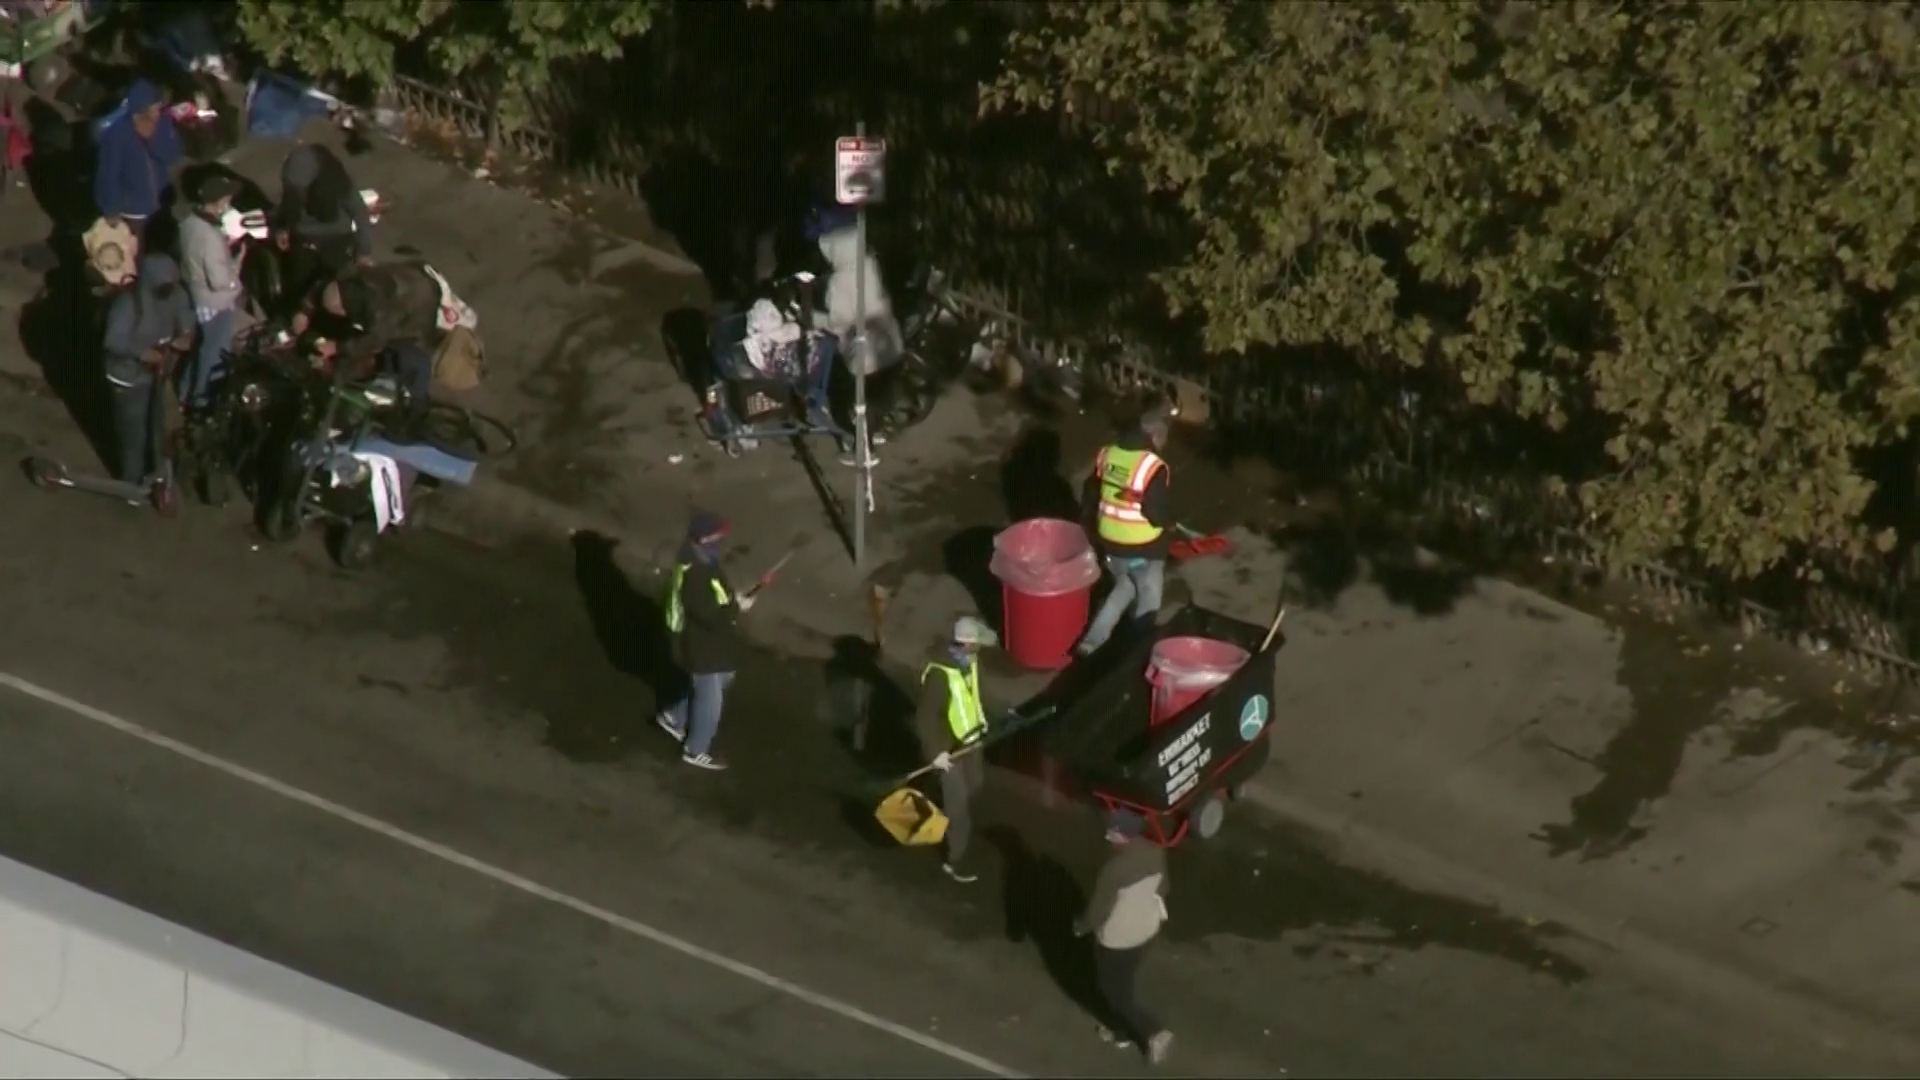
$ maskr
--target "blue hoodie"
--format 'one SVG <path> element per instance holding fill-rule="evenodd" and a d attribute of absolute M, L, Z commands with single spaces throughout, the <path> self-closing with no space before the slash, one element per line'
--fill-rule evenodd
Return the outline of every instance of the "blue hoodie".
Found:
<path fill-rule="evenodd" d="M 183 156 L 182 146 L 172 116 L 164 110 L 152 135 L 144 140 L 133 127 L 132 116 L 165 100 L 161 88 L 145 78 L 134 81 L 123 103 L 96 133 L 97 153 L 93 194 L 102 217 L 149 218 L 161 209 L 163 193 L 171 183 L 170 170 Z"/>

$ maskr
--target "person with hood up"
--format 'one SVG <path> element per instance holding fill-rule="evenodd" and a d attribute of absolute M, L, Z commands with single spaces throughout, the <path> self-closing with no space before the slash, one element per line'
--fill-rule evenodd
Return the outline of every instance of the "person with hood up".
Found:
<path fill-rule="evenodd" d="M 108 309 L 104 342 L 105 374 L 112 389 L 117 458 L 116 478 L 130 484 L 144 484 L 159 463 L 153 460 L 153 395 L 163 392 L 163 379 L 173 360 L 192 347 L 197 327 L 192 303 L 181 288 L 179 270 L 174 260 L 165 254 L 149 253 L 140 258 L 136 283 L 116 296 Z"/>
<path fill-rule="evenodd" d="M 724 771 L 728 765 L 713 752 L 713 742 L 721 722 L 725 696 L 746 654 L 738 620 L 756 601 L 752 591 L 741 593 L 730 584 L 720 564 L 719 545 L 730 531 L 730 524 L 710 512 L 693 514 L 671 578 L 664 604 L 665 625 L 676 641 L 681 666 L 691 679 L 690 693 L 659 713 L 656 723 L 683 746 L 682 763 L 710 771 Z"/>
<path fill-rule="evenodd" d="M 241 186 L 233 175 L 215 171 L 202 178 L 192 196 L 193 208 L 181 223 L 179 235 L 183 280 L 200 327 L 200 343 L 181 380 L 181 398 L 191 408 L 205 408 L 210 384 L 224 364 L 224 355 L 234 339 L 242 292 L 240 259 L 222 231 L 221 220 Z"/>
<path fill-rule="evenodd" d="M 290 152 L 282 164 L 282 197 L 273 212 L 272 223 L 276 245 L 291 256 L 286 280 L 295 295 L 303 293 L 319 281 L 337 274 L 356 261 L 365 267 L 373 264 L 374 238 L 370 212 L 355 182 L 338 156 L 324 146 L 300 145 Z"/>
<path fill-rule="evenodd" d="M 1100 451 L 1083 496 L 1104 561 L 1115 583 L 1074 651 L 1083 658 L 1098 650 L 1114 632 L 1130 604 L 1135 622 L 1150 619 L 1158 613 L 1162 600 L 1172 518 L 1167 464 L 1160 454 L 1167 442 L 1173 413 L 1169 408 L 1155 408 L 1144 415 L 1138 424 Z"/>
<path fill-rule="evenodd" d="M 998 636 L 981 620 L 967 615 L 957 620 L 947 644 L 923 670 L 913 729 L 925 760 L 940 773 L 941 810 L 947 818 L 944 871 L 953 880 L 966 884 L 978 879 L 968 858 L 972 828 L 971 805 L 985 783 L 985 765 L 977 746 L 987 738 L 988 725 L 979 687 L 978 654 L 981 648 L 998 644 Z"/>
<path fill-rule="evenodd" d="M 95 129 L 97 152 L 94 179 L 94 195 L 98 211 L 103 218 L 124 220 L 138 235 L 161 207 L 171 182 L 170 172 L 183 156 L 183 146 L 173 120 L 166 108 L 166 94 L 158 84 L 144 78 L 134 81 L 123 103 Z"/>
<path fill-rule="evenodd" d="M 1087 906 L 1074 925 L 1075 936 L 1093 936 L 1095 984 L 1113 1026 L 1102 1025 L 1099 1033 L 1104 1041 L 1125 1048 L 1144 1047 L 1149 1060 L 1157 1065 L 1166 1058 L 1173 1035 L 1139 1003 L 1137 991 L 1138 971 L 1146 950 L 1159 933 L 1167 917 L 1165 900 L 1168 890 L 1167 864 L 1164 849 L 1143 837 L 1145 822 L 1137 813 L 1118 809 L 1108 815 L 1106 835 L 1110 851 L 1096 878 Z"/>

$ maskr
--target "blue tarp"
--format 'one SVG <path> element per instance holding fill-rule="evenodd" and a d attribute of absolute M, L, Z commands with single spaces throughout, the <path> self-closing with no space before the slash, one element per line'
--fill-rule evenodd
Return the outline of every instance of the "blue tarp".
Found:
<path fill-rule="evenodd" d="M 297 136 L 300 129 L 309 118 L 326 114 L 328 110 L 327 100 L 313 93 L 307 85 L 287 77 L 263 70 L 256 75 L 249 87 L 247 102 L 248 133 L 256 136 L 291 139 Z"/>

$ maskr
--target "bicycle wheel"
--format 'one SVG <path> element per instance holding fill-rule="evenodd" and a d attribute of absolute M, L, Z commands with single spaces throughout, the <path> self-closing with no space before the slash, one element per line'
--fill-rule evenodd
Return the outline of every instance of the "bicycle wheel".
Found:
<path fill-rule="evenodd" d="M 518 447 L 518 437 L 513 428 L 498 418 L 447 402 L 436 401 L 430 404 L 426 419 L 425 434 L 427 441 L 447 452 L 483 460 L 506 455 Z"/>

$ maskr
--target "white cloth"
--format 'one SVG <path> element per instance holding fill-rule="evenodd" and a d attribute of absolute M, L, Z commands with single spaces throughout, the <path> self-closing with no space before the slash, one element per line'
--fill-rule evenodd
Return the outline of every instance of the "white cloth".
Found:
<path fill-rule="evenodd" d="M 457 326 L 470 330 L 477 330 L 478 318 L 476 312 L 455 294 L 446 278 L 429 265 L 423 265 L 424 272 L 438 284 L 440 292 L 440 304 L 436 317 L 436 324 L 441 331 L 450 331 Z"/>
<path fill-rule="evenodd" d="M 354 457 L 367 465 L 370 471 L 369 480 L 370 495 L 375 514 L 377 532 L 384 532 L 389 528 L 403 523 L 405 519 L 404 493 L 397 463 L 389 456 L 374 453 L 355 452 Z"/>
<path fill-rule="evenodd" d="M 819 248 L 833 270 L 827 284 L 827 328 L 837 336 L 850 369 L 858 370 L 860 360 L 853 355 L 859 301 L 864 299 L 868 344 L 870 352 L 867 374 L 889 366 L 903 355 L 902 333 L 883 282 L 877 260 L 869 251 L 862 260 L 856 229 L 848 228 L 823 235 L 819 241 Z M 862 277 L 865 281 L 865 297 L 858 296 Z"/>
<path fill-rule="evenodd" d="M 775 360 L 801 339 L 802 331 L 798 323 L 784 315 L 775 304 L 763 298 L 750 307 L 747 319 L 747 332 L 743 343 L 747 361 L 764 374 L 775 375 Z"/>

